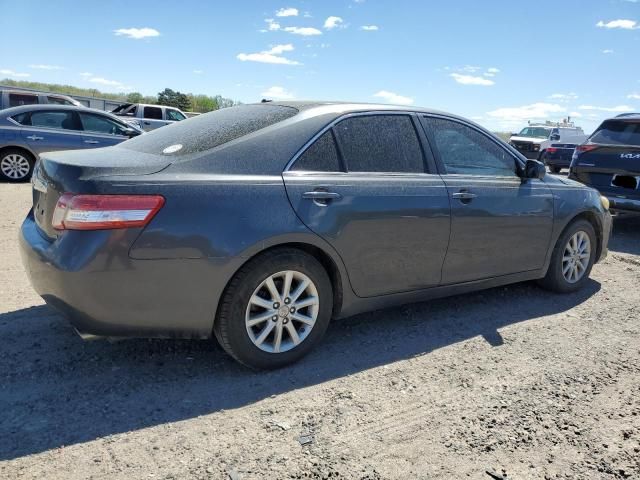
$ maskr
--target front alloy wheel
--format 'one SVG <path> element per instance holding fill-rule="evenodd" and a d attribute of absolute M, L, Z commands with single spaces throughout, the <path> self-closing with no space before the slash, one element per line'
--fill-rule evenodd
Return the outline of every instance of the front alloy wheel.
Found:
<path fill-rule="evenodd" d="M 0 172 L 4 178 L 10 181 L 23 181 L 28 178 L 32 168 L 32 164 L 28 158 L 22 153 L 12 151 L 4 154 L 0 160 Z"/>
<path fill-rule="evenodd" d="M 569 239 L 565 247 L 562 262 L 562 273 L 566 281 L 573 284 L 579 281 L 584 275 L 589 265 L 591 254 L 591 242 L 588 235 L 583 231 L 578 231 Z"/>

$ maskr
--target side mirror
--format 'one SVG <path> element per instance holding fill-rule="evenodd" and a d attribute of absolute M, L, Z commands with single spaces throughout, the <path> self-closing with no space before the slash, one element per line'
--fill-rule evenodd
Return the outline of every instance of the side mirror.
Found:
<path fill-rule="evenodd" d="M 142 133 L 138 130 L 133 128 L 126 128 L 124 131 L 125 135 L 130 138 L 132 138 L 140 135 Z"/>
<path fill-rule="evenodd" d="M 524 174 L 523 178 L 540 179 L 544 178 L 546 171 L 545 165 L 541 162 L 532 159 L 528 159 L 525 165 Z"/>
<path fill-rule="evenodd" d="M 550 140 L 553 141 L 559 141 L 560 139 L 560 134 L 553 134 L 550 136 Z"/>

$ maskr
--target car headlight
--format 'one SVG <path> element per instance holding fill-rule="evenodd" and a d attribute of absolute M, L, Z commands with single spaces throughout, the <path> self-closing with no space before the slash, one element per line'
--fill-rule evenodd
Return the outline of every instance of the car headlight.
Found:
<path fill-rule="evenodd" d="M 609 210 L 610 205 L 610 201 L 604 196 L 600 196 L 600 200 L 602 205 L 605 210 Z"/>

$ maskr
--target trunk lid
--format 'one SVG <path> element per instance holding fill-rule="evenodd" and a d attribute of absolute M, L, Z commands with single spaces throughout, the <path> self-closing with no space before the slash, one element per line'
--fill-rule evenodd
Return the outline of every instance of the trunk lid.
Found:
<path fill-rule="evenodd" d="M 51 221 L 56 204 L 61 195 L 65 193 L 110 193 L 104 190 L 108 183 L 100 180 L 105 177 L 148 175 L 159 172 L 171 164 L 171 159 L 166 156 L 148 154 L 116 147 L 107 148 L 45 153 L 41 155 L 32 175 L 33 211 L 36 223 L 44 235 L 53 241 L 59 234 L 52 226 Z"/>

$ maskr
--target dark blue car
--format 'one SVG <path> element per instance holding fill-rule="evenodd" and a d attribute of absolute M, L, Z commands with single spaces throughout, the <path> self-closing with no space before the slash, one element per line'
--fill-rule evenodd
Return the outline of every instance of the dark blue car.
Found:
<path fill-rule="evenodd" d="M 15 182 L 25 181 L 30 178 L 34 166 L 41 153 L 54 151 L 93 148 L 111 146 L 143 133 L 140 129 L 126 123 L 111 114 L 101 111 L 82 107 L 47 104 L 35 104 L 0 110 L 0 180 Z"/>
<path fill-rule="evenodd" d="M 585 286 L 593 264 L 606 255 L 612 219 L 599 192 L 563 177 L 546 176 L 542 163 L 528 159 L 487 131 L 461 117 L 419 108 L 318 102 L 314 103 L 264 103 L 222 109 L 158 129 L 112 148 L 43 154 L 33 177 L 33 207 L 21 227 L 21 252 L 31 283 L 46 302 L 65 313 L 83 336 L 216 338 L 228 353 L 247 366 L 272 369 L 299 359 L 319 342 L 331 319 L 389 306 L 529 280 L 557 292 L 573 292 Z"/>

